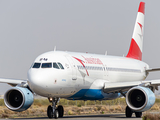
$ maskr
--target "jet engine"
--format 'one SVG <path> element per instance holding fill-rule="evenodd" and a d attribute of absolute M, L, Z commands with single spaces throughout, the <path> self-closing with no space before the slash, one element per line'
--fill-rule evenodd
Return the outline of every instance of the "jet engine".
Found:
<path fill-rule="evenodd" d="M 127 93 L 126 98 L 126 102 L 128 106 L 128 107 L 134 111 L 138 112 L 142 112 L 148 110 L 154 105 L 155 101 L 155 96 L 153 92 L 148 88 L 139 86 L 135 87 L 134 87 L 130 89 Z"/>
<path fill-rule="evenodd" d="M 4 98 L 4 102 L 5 104 L 10 110 L 20 112 L 25 110 L 29 108 L 32 104 L 34 99 L 33 96 L 32 92 L 27 88 L 19 87 L 14 87 L 10 89 L 5 93 Z"/>

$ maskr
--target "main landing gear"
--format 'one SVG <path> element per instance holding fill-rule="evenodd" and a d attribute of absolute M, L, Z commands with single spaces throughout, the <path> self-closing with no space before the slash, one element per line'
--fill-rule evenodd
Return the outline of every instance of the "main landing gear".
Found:
<path fill-rule="evenodd" d="M 64 111 L 62 104 L 61 106 L 60 104 L 57 108 L 56 106 L 60 99 L 61 98 L 49 98 L 49 101 L 52 102 L 52 106 L 50 105 L 48 106 L 47 113 L 48 118 L 52 118 L 55 117 L 53 118 L 58 119 L 59 117 L 63 117 Z"/>
<path fill-rule="evenodd" d="M 142 114 L 142 112 L 136 112 L 132 111 L 127 105 L 125 113 L 127 115 L 125 116 L 129 118 L 132 117 L 132 114 L 135 113 L 135 115 L 137 118 L 141 118 Z"/>

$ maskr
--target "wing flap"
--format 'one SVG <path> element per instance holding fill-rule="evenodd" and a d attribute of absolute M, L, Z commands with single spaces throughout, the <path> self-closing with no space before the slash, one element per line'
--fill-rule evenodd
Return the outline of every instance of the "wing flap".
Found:
<path fill-rule="evenodd" d="M 157 80 L 146 80 L 141 82 L 144 83 L 150 83 L 150 85 L 158 85 L 159 87 L 160 83 L 160 79 L 155 79 Z"/>

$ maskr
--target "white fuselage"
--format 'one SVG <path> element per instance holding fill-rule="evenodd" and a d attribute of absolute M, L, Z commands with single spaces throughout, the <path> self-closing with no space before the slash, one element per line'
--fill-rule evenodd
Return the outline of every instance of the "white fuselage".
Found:
<path fill-rule="evenodd" d="M 144 80 L 147 76 L 145 70 L 149 68 L 147 64 L 141 61 L 124 57 L 118 57 L 105 55 L 101 55 L 85 53 L 66 52 L 56 51 L 51 51 L 38 56 L 34 62 L 33 66 L 29 69 L 28 74 L 28 79 L 29 87 L 37 94 L 47 97 L 58 97 L 72 99 L 110 99 L 121 96 L 118 94 L 110 94 L 106 95 L 102 90 L 104 83 L 109 82 L 119 82 L 140 81 Z M 43 68 L 42 66 L 47 64 L 46 63 L 52 64 L 52 66 Z M 39 66 L 36 68 L 32 68 L 36 62 Z M 103 95 L 97 94 L 98 90 Z M 95 93 L 98 97 L 92 95 Z M 113 98 L 109 98 L 110 95 Z M 62 69 L 61 64 L 63 67 Z"/>

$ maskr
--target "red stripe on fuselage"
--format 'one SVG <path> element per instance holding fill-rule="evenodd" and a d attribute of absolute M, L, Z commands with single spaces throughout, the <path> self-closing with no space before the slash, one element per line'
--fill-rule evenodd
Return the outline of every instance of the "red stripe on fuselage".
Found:
<path fill-rule="evenodd" d="M 138 60 L 142 60 L 142 53 L 139 47 L 134 39 L 132 37 L 132 39 L 129 51 L 126 57 L 136 59 Z"/>
<path fill-rule="evenodd" d="M 80 62 L 85 69 L 88 76 L 89 76 L 89 74 L 86 68 L 81 59 L 79 59 L 75 57 L 72 58 L 74 58 Z"/>

